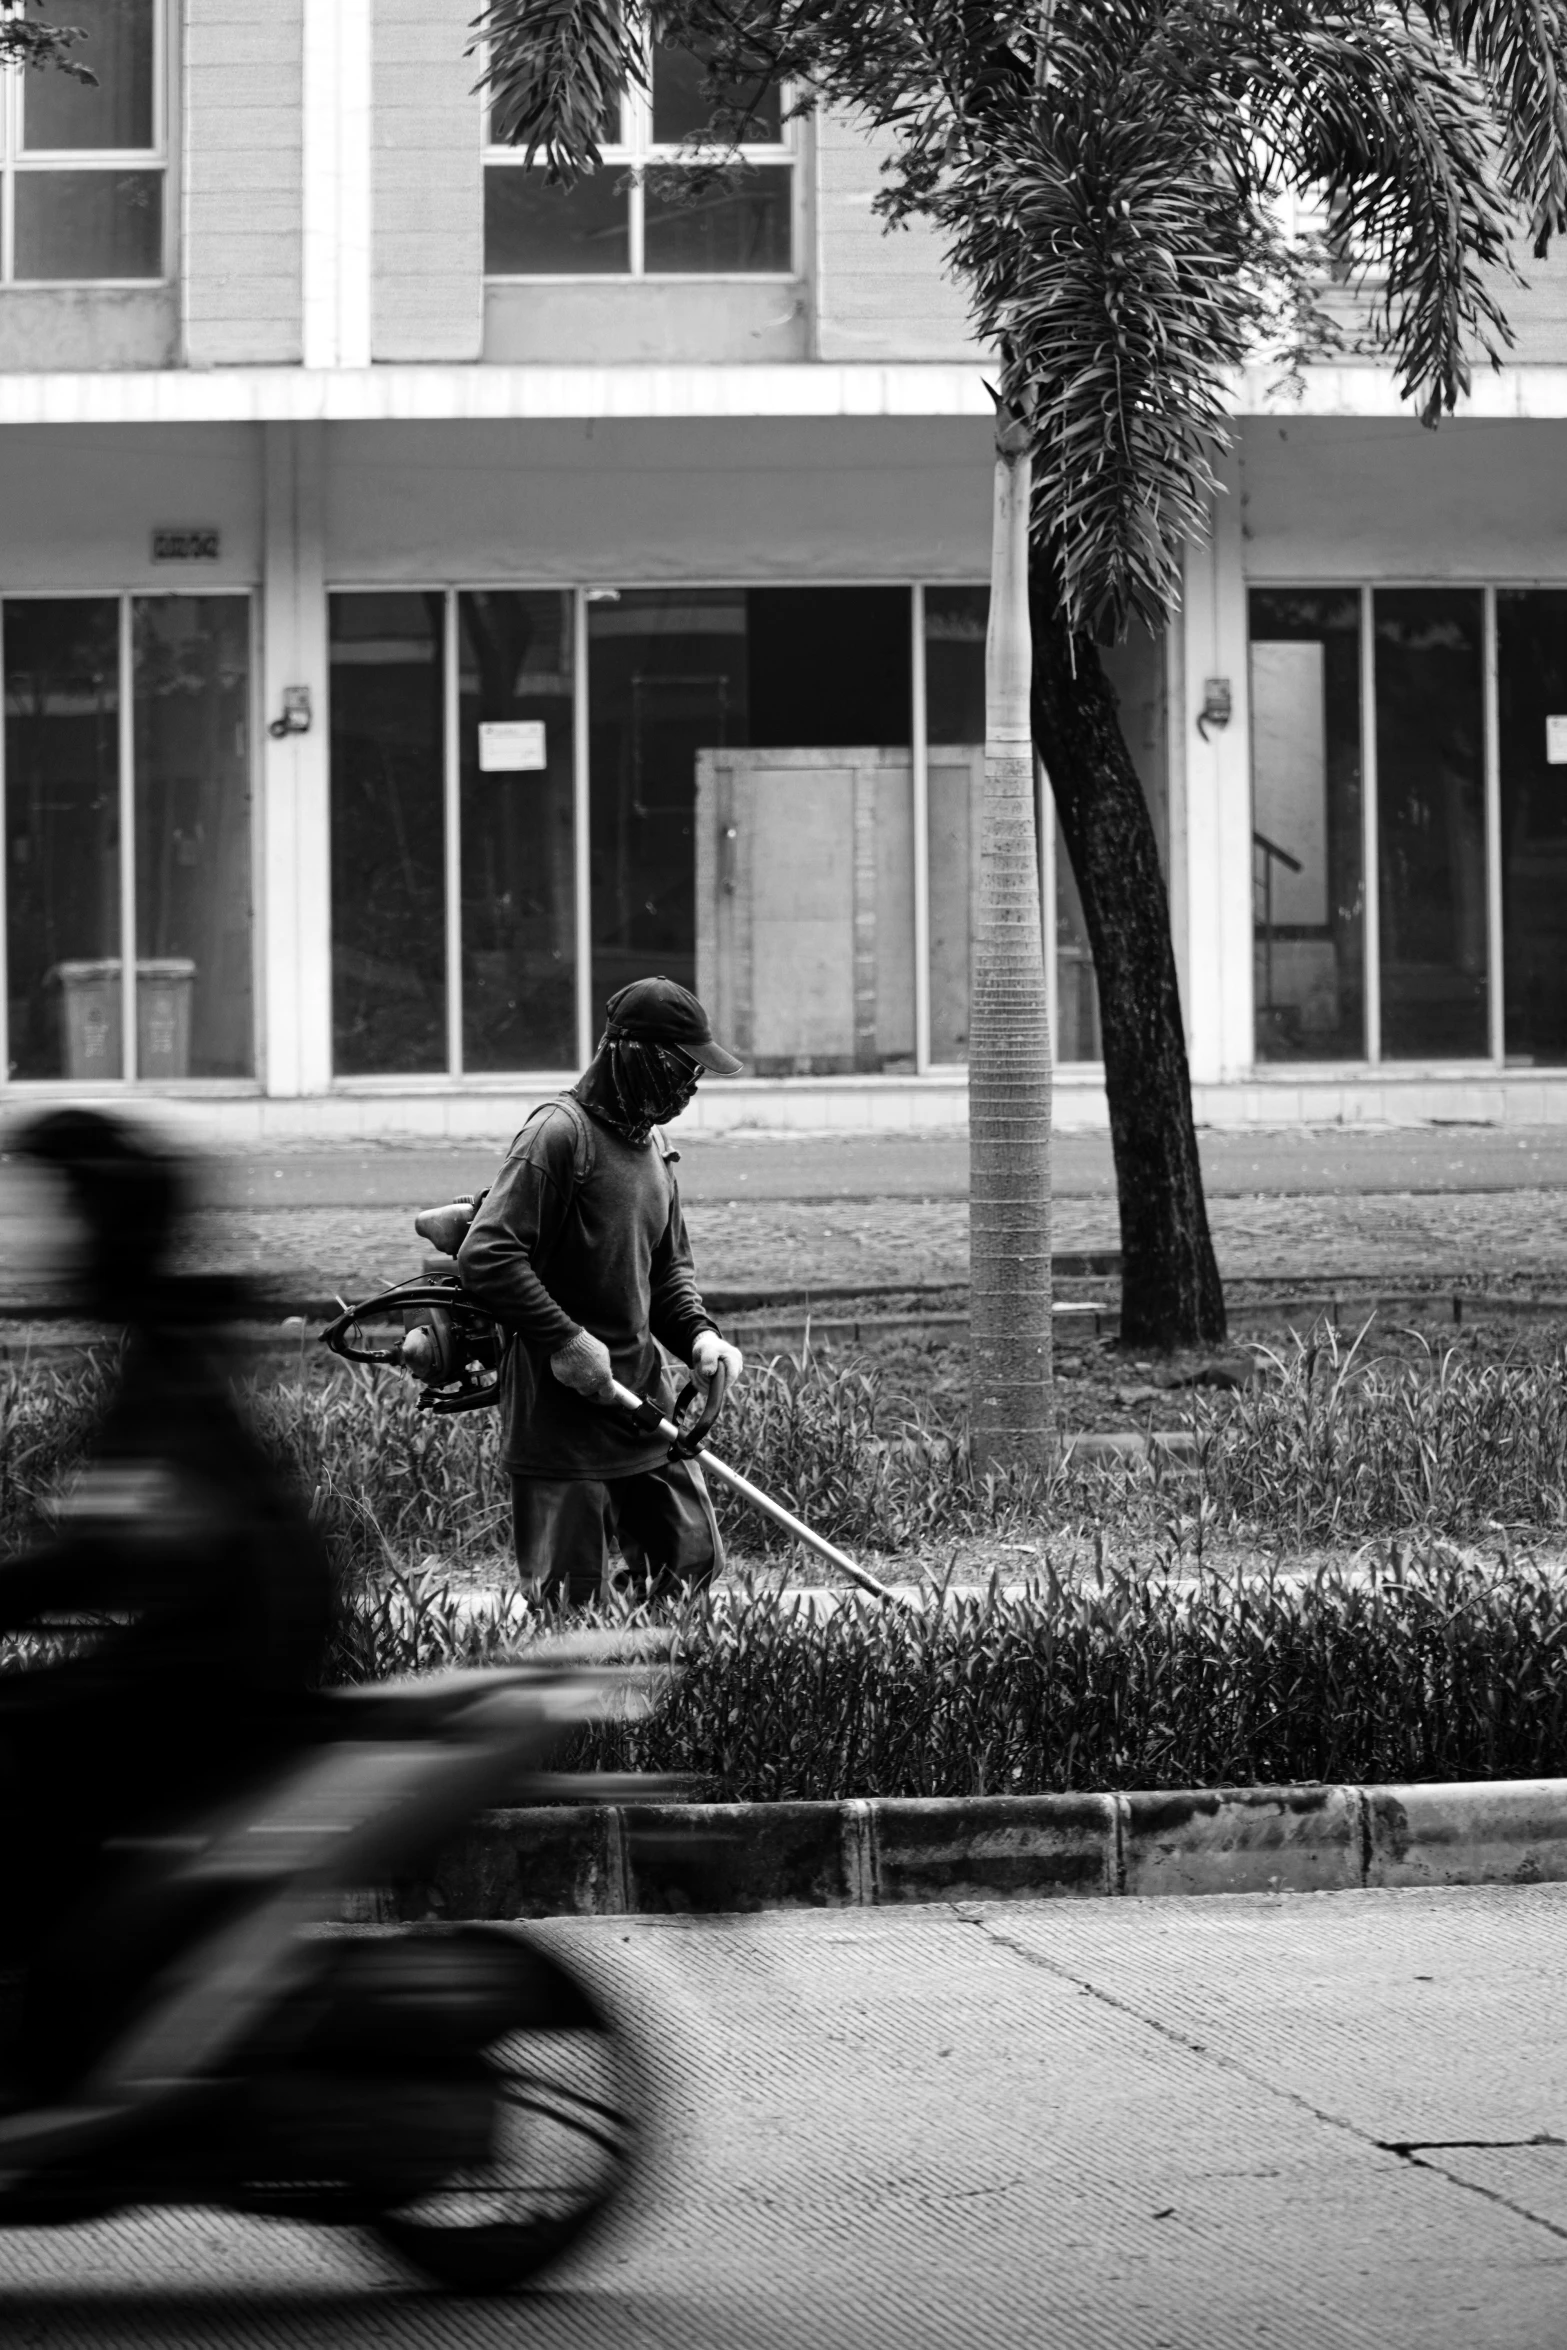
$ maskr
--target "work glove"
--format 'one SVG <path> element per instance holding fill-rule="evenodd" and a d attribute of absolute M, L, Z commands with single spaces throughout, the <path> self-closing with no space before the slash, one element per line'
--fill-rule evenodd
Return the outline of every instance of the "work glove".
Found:
<path fill-rule="evenodd" d="M 736 1383 L 742 1374 L 744 1358 L 740 1350 L 713 1330 L 705 1330 L 695 1339 L 690 1359 L 690 1366 L 704 1395 L 721 1363 L 726 1368 L 730 1384 Z"/>
<path fill-rule="evenodd" d="M 578 1330 L 576 1335 L 550 1355 L 550 1368 L 556 1380 L 570 1390 L 588 1398 L 607 1394 L 613 1379 L 613 1367 L 608 1348 L 587 1330 Z"/>

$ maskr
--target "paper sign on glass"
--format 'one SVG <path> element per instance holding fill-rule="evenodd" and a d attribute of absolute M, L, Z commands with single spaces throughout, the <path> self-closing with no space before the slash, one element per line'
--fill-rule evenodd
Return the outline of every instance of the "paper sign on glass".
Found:
<path fill-rule="evenodd" d="M 1567 715 L 1555 714 L 1546 716 L 1546 759 L 1548 764 L 1567 765 Z"/>
<path fill-rule="evenodd" d="M 479 768 L 481 772 L 543 771 L 547 764 L 545 722 L 540 720 L 500 722 L 481 722 L 478 729 Z"/>

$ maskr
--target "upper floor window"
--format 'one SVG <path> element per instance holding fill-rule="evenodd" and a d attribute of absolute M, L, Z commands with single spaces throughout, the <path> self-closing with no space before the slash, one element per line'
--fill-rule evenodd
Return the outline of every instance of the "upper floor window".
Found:
<path fill-rule="evenodd" d="M 32 69 L 0 72 L 0 278 L 13 283 L 155 281 L 164 277 L 165 126 L 163 101 L 161 0 L 70 0 L 60 16 L 86 35 L 74 54 L 96 75 L 96 87 L 57 71 Z"/>
<path fill-rule="evenodd" d="M 794 270 L 794 158 L 778 90 L 744 94 L 748 115 L 734 170 L 692 181 L 691 166 L 704 160 L 703 138 L 713 121 L 701 60 L 686 50 L 653 47 L 649 90 L 629 90 L 602 146 L 603 165 L 568 191 L 547 184 L 542 166 L 528 167 L 521 152 L 492 140 L 486 114 L 485 271 L 489 277 L 710 276 L 787 276 Z"/>

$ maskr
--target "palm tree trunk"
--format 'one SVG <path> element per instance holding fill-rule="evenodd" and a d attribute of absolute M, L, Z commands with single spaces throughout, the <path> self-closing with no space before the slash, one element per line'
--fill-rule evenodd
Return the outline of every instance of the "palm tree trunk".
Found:
<path fill-rule="evenodd" d="M 1033 647 L 1032 710 L 1034 737 L 1046 768 L 1083 908 L 1097 982 L 1122 1244 L 1121 1341 L 1151 1350 L 1222 1343 L 1227 1333 L 1224 1300 L 1206 1214 L 1166 889 L 1147 801 L 1121 731 L 1115 696 L 1091 639 L 1070 633 L 1060 618 L 1048 565 L 1036 556 L 1030 580 Z"/>
<path fill-rule="evenodd" d="M 971 1164 L 971 1308 L 970 1421 L 975 1462 L 981 1470 L 1045 1470 L 1056 1450 L 1052 1382 L 1049 1172 L 1051 1061 L 1042 949 L 1029 684 L 1028 543 L 1031 469 L 1027 426 L 1004 411 L 998 416 L 990 610 L 986 662 L 986 748 L 979 908 L 973 949 L 969 1052 Z"/>

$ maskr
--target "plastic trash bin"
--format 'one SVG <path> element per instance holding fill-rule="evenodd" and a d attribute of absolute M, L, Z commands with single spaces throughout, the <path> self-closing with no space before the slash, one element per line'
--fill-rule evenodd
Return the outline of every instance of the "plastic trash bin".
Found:
<path fill-rule="evenodd" d="M 123 1074 L 121 1040 L 121 962 L 117 959 L 62 961 L 49 975 L 60 987 L 63 1076 L 75 1082 L 118 1078 Z M 192 1001 L 196 965 L 187 958 L 145 959 L 137 962 L 137 1075 L 144 1079 L 183 1079 L 189 1075 Z"/>

